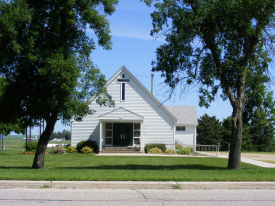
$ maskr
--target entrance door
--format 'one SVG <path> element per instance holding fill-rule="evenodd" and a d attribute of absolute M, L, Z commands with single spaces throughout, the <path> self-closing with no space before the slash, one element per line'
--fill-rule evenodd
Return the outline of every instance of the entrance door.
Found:
<path fill-rule="evenodd" d="M 133 144 L 133 124 L 131 123 L 113 123 L 113 145 L 116 146 L 132 146 Z"/>

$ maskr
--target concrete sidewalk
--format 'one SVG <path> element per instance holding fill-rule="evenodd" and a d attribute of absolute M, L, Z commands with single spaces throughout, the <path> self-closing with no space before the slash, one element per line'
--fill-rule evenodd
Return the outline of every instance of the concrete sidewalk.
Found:
<path fill-rule="evenodd" d="M 0 189 L 11 188 L 40 188 L 71 189 L 182 189 L 186 190 L 215 189 L 275 189 L 275 182 L 173 182 L 175 181 L 167 182 L 155 182 L 133 181 L 10 181 L 0 180 Z"/>
<path fill-rule="evenodd" d="M 254 165 L 261 167 L 268 168 L 275 168 L 275 164 L 273 164 L 261 161 L 250 159 L 246 158 L 242 158 L 241 156 L 241 162 L 242 162 Z M 224 158 L 228 159 L 228 155 L 218 155 L 218 158 Z M 212 156 L 209 154 L 208 154 L 208 155 Z"/>

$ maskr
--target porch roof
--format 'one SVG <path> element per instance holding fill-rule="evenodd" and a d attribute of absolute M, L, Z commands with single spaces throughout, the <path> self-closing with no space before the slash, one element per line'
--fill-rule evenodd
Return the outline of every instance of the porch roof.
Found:
<path fill-rule="evenodd" d="M 109 112 L 99 116 L 99 120 L 102 121 L 143 121 L 144 119 L 144 117 L 133 112 L 122 107 L 120 107 L 118 108 L 113 110 Z"/>

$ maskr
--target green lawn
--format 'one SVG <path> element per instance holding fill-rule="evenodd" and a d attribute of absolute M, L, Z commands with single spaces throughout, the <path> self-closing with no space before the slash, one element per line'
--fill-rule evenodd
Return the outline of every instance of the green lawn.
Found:
<path fill-rule="evenodd" d="M 49 154 L 45 155 L 45 168 L 42 170 L 37 170 L 31 169 L 31 167 L 34 156 L 29 154 L 20 155 L 18 149 L 11 149 L 4 151 L 0 151 L 0 180 L 53 180 L 108 181 L 275 181 L 275 169 L 268 169 L 242 163 L 242 170 L 238 171 L 226 170 L 227 163 L 226 159 L 213 158 L 185 157 L 154 157 L 150 156 L 132 157 L 113 157 L 99 156 L 80 154 Z"/>
<path fill-rule="evenodd" d="M 9 135 L 4 137 L 4 141 L 5 149 L 7 150 L 14 149 L 23 150 L 25 146 L 25 141 L 23 141 L 23 138 L 25 138 L 25 135 Z M 48 143 L 56 144 L 58 143 L 63 144 L 70 144 L 70 140 L 66 140 L 62 141 L 51 141 Z M 0 149 L 2 149 L 2 141 L 0 141 Z M 40 137 L 38 136 L 40 135 L 32 135 L 32 139 L 33 138 L 36 136 Z M 29 139 L 29 136 L 28 137 Z"/>

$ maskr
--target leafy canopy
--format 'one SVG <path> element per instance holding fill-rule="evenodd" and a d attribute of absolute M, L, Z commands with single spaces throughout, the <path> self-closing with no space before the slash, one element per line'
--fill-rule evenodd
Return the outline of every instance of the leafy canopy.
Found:
<path fill-rule="evenodd" d="M 152 62 L 153 67 L 152 71 L 160 71 L 171 89 L 171 95 L 178 85 L 184 85 L 183 89 L 194 83 L 200 83 L 199 92 L 199 105 L 209 107 L 220 89 L 223 99 L 229 99 L 233 109 L 232 116 L 232 133 L 228 165 L 228 169 L 241 169 L 241 150 L 243 123 L 242 116 L 245 103 L 250 94 L 256 92 L 268 79 L 266 74 L 270 61 L 268 48 L 273 49 L 274 35 L 273 29 L 274 25 L 275 0 L 258 0 L 256 1 L 248 0 L 163 0 L 163 2 L 155 4 L 156 9 L 152 14 L 153 29 L 150 35 L 164 35 L 166 43 L 159 47 L 156 52 L 156 60 Z M 151 4 L 153 0 L 144 0 L 147 4 Z M 251 92 L 246 91 L 247 86 L 249 88 Z M 259 81 L 253 81 L 260 77 Z"/>
<path fill-rule="evenodd" d="M 152 71 L 160 71 L 165 78 L 165 82 L 172 88 L 171 93 L 179 85 L 187 86 L 196 82 L 200 84 L 200 106 L 208 106 L 215 98 L 219 88 L 222 88 L 222 98 L 227 99 L 229 94 L 231 102 L 240 97 L 241 90 L 240 86 L 246 79 L 251 84 L 250 89 L 254 92 L 262 81 L 267 82 L 269 78 L 265 75 L 255 83 L 256 76 L 267 72 L 268 64 L 271 60 L 268 56 L 268 52 L 264 46 L 272 43 L 274 38 L 273 33 L 269 32 L 274 21 L 273 17 L 275 0 L 261 0 L 257 1 L 245 0 L 184 0 L 180 1 L 174 0 L 164 0 L 163 3 L 155 3 L 156 10 L 151 14 L 152 18 L 153 28 L 150 35 L 164 35 L 166 43 L 159 47 L 156 52 L 156 60 L 152 62 L 153 67 Z M 146 3 L 150 5 L 153 1 L 145 0 Z"/>
<path fill-rule="evenodd" d="M 1 108 L 6 108 L 1 111 L 1 116 L 6 117 L 5 121 L 11 122 L 18 118 L 22 118 L 26 125 L 33 125 L 38 124 L 39 120 L 43 118 L 47 120 L 54 114 L 65 122 L 70 121 L 73 116 L 76 120 L 80 120 L 86 115 L 95 112 L 88 106 L 91 96 L 96 95 L 98 103 L 102 105 L 112 105 L 111 97 L 109 96 L 104 88 L 105 82 L 105 78 L 93 64 L 90 58 L 91 51 L 95 48 L 95 42 L 87 36 L 86 32 L 88 28 L 94 31 L 98 39 L 98 44 L 106 49 L 111 49 L 111 39 L 109 25 L 109 21 L 104 17 L 113 13 L 115 9 L 114 6 L 118 0 L 94 0 L 90 1 L 80 0 L 68 0 L 64 1 L 50 0 L 32 1 L 34 0 L 13 0 L 11 1 L 1 1 L 0 6 L 0 24 L 1 28 L 0 37 L 0 74 L 6 76 L 7 86 L 1 98 Z"/>
<path fill-rule="evenodd" d="M 12 123 L 5 123 L 1 121 L 2 118 L 0 118 L 0 130 L 0 134 L 8 135 L 9 133 L 13 131 L 17 133 L 25 133 L 25 128 L 23 122 L 19 119 L 16 120 Z M 1 97 L 7 84 L 5 78 L 1 76 L 0 77 L 0 97 Z"/>

